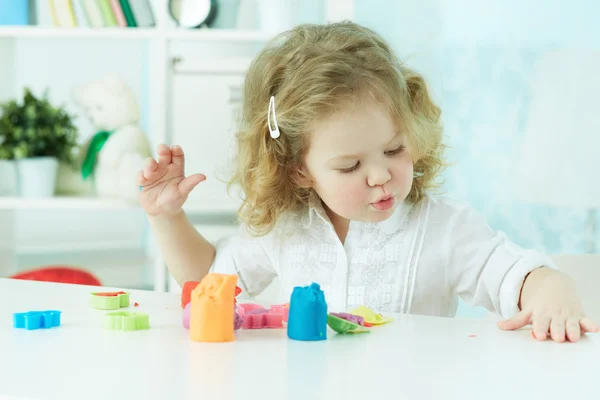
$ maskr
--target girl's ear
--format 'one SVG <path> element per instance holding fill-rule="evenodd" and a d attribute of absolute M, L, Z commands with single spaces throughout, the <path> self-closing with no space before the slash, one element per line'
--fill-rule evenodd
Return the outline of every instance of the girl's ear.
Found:
<path fill-rule="evenodd" d="M 300 187 L 308 189 L 313 187 L 313 180 L 305 166 L 302 165 L 294 168 L 293 177 L 295 184 Z"/>

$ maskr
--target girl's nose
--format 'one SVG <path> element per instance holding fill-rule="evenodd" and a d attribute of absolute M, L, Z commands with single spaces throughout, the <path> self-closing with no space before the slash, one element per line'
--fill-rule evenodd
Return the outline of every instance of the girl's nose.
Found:
<path fill-rule="evenodd" d="M 379 166 L 381 167 L 372 168 L 369 172 L 369 176 L 368 174 L 367 181 L 368 185 L 372 187 L 384 185 L 386 183 L 391 179 L 391 174 L 387 166 Z"/>

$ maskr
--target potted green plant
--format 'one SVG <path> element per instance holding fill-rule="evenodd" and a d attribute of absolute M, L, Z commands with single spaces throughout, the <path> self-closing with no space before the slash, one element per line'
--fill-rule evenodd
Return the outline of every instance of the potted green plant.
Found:
<path fill-rule="evenodd" d="M 72 166 L 74 162 L 74 150 L 78 146 L 77 141 L 78 132 L 73 123 L 73 117 L 62 107 L 56 107 L 49 102 L 47 90 L 41 98 L 36 97 L 29 89 L 25 88 L 22 102 L 12 100 L 0 105 L 0 159 L 14 160 L 16 166 L 20 194 L 25 197 L 48 197 L 53 196 L 59 162 Z"/>
<path fill-rule="evenodd" d="M 13 150 L 10 143 L 2 136 L 0 136 L 0 196 L 13 196 L 17 194 L 17 175 L 15 162 L 12 160 Z"/>

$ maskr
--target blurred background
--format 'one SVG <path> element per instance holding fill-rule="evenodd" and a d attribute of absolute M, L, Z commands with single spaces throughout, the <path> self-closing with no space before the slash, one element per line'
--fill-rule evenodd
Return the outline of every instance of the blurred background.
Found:
<path fill-rule="evenodd" d="M 87 281 L 95 278 L 101 285 L 160 290 L 180 290 L 168 275 L 151 237 L 144 214 L 135 203 L 135 194 L 120 189 L 120 179 L 134 169 L 136 162 L 162 142 L 182 145 L 188 154 L 186 172 L 205 172 L 209 179 L 191 195 L 186 210 L 200 231 L 212 241 L 235 230 L 236 196 L 229 196 L 219 178 L 227 177 L 232 137 L 237 118 L 244 74 L 251 58 L 272 36 L 297 24 L 351 19 L 381 33 L 407 64 L 424 74 L 442 113 L 452 166 L 445 171 L 444 193 L 469 203 L 485 215 L 493 228 L 504 231 L 516 243 L 552 254 L 596 254 L 600 248 L 598 229 L 600 123 L 597 117 L 600 91 L 600 4 L 591 0 L 557 1 L 389 0 L 0 0 L 0 247 L 0 278 L 30 273 Z M 458 315 L 477 316 L 483 311 L 461 305 Z M 85 180 L 82 165 L 92 166 Z M 113 160 L 128 159 L 117 168 Z"/>

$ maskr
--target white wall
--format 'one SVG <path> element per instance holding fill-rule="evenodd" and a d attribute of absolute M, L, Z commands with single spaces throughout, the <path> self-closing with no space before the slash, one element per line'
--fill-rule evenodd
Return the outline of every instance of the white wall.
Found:
<path fill-rule="evenodd" d="M 0 39 L 0 76 L 7 77 L 7 79 L 0 79 L 0 103 L 10 99 L 12 95 L 12 85 L 9 83 L 14 80 L 15 70 L 15 65 L 6 61 L 11 58 L 14 51 L 14 42 L 11 40 L 6 40 Z"/>
<path fill-rule="evenodd" d="M 439 0 L 443 17 L 443 36 L 447 41 L 465 45 L 475 41 L 481 43 L 515 43 L 519 45 L 530 44 L 553 44 L 577 43 L 582 46 L 598 47 L 598 38 L 600 34 L 600 28 L 597 23 L 599 6 L 596 0 L 576 0 L 567 2 L 560 0 L 531 0 L 527 1 L 513 0 L 498 1 L 460 0 Z"/>

